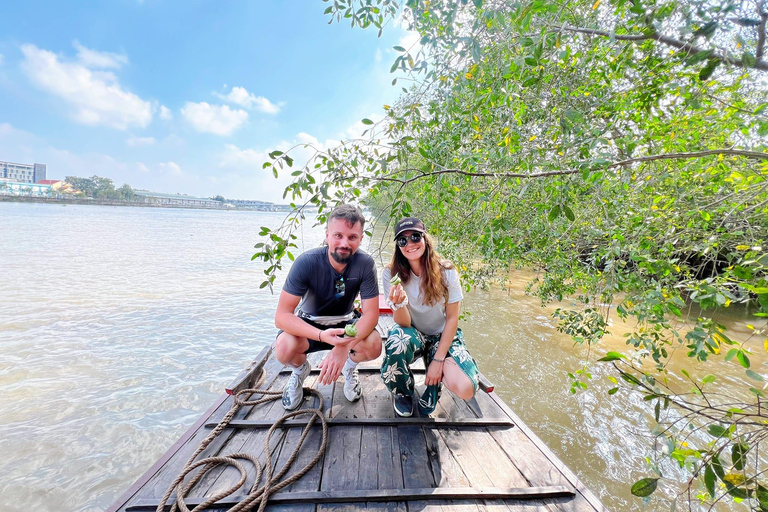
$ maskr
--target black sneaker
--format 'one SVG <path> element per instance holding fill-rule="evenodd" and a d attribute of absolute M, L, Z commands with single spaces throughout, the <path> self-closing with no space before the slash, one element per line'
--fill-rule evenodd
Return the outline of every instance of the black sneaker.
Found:
<path fill-rule="evenodd" d="M 413 405 L 413 396 L 395 392 L 393 396 L 394 400 L 394 410 L 397 415 L 401 417 L 409 417 L 412 415 Z"/>

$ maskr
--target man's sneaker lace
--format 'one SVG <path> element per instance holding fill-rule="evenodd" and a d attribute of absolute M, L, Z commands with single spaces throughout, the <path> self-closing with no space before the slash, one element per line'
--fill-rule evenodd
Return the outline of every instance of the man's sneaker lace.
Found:
<path fill-rule="evenodd" d="M 357 367 L 350 369 L 345 366 L 342 371 L 342 373 L 345 379 L 344 388 L 344 395 L 350 402 L 354 402 L 360 399 L 362 392 L 362 388 L 360 384 Z"/>
<path fill-rule="evenodd" d="M 394 408 L 395 412 L 398 416 L 405 417 L 409 417 L 412 415 L 413 403 L 413 399 L 411 395 L 396 392 L 393 394 L 394 402 Z"/>
<path fill-rule="evenodd" d="M 310 374 L 311 368 L 308 362 L 305 361 L 301 366 L 293 370 L 282 396 L 282 404 L 285 410 L 293 410 L 299 407 L 303 401 L 304 396 L 303 385 L 305 379 Z"/>

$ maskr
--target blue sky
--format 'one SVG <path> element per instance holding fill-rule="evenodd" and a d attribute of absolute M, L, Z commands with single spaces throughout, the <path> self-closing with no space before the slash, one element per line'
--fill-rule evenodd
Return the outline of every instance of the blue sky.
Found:
<path fill-rule="evenodd" d="M 0 11 L 4 31 L 0 37 L 0 161 L 47 164 L 49 179 L 98 175 L 152 191 L 281 202 L 286 179 L 276 180 L 260 167 L 269 151 L 308 141 L 324 146 L 361 132 L 361 118 L 381 119 L 382 105 L 393 103 L 401 87 L 392 87 L 389 69 L 395 55 L 391 47 L 411 38 L 400 28 L 387 29 L 380 40 L 375 30 L 351 29 L 348 23 L 330 25 L 323 12 L 328 5 L 320 0 L 254 0 L 242 1 L 186 0 L 113 0 L 78 2 L 24 0 L 19 2 L 3 2 Z"/>

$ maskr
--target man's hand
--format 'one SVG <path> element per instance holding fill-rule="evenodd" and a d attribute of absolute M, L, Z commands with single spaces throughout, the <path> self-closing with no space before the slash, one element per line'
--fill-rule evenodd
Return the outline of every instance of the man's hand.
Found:
<path fill-rule="evenodd" d="M 425 384 L 426 386 L 439 384 L 442 380 L 443 374 L 443 368 L 444 362 L 433 361 L 429 365 L 425 379 Z"/>
<path fill-rule="evenodd" d="M 319 365 L 320 371 L 318 380 L 321 384 L 326 385 L 334 382 L 338 378 L 347 359 L 349 351 L 345 348 L 340 346 L 335 346 Z"/>
<path fill-rule="evenodd" d="M 350 338 L 345 336 L 345 330 L 342 328 L 332 328 L 323 330 L 321 335 L 322 339 L 321 341 L 329 344 L 335 346 L 347 346 L 352 338 Z"/>

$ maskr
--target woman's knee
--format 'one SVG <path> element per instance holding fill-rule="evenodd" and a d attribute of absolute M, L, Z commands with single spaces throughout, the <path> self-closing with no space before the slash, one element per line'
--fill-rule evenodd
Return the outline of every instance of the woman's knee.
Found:
<path fill-rule="evenodd" d="M 466 400 L 471 399 L 475 393 L 475 388 L 472 381 L 469 376 L 464 373 L 459 366 L 452 362 L 446 364 L 443 381 L 446 387 L 457 397 Z"/>
<path fill-rule="evenodd" d="M 458 381 L 455 385 L 455 389 L 450 390 L 459 398 L 465 400 L 469 400 L 474 397 L 475 391 L 473 386 L 469 378 L 465 378 Z"/>

